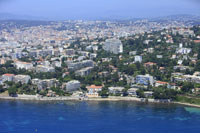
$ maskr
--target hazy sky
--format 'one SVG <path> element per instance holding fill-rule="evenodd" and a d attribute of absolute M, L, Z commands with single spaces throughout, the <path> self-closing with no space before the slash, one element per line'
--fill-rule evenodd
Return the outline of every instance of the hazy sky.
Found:
<path fill-rule="evenodd" d="M 54 19 L 86 19 L 105 18 L 110 17 L 139 18 L 164 16 L 168 15 L 179 14 L 189 14 L 200 15 L 200 0 L 0 0 L 0 13 L 10 13 L 18 15 L 26 15 L 37 16 Z"/>

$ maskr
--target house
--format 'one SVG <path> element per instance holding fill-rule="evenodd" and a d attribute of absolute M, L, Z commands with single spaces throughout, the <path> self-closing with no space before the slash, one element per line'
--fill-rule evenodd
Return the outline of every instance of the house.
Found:
<path fill-rule="evenodd" d="M 100 95 L 98 94 L 101 90 L 102 91 L 103 86 L 90 85 L 92 86 L 88 86 L 86 87 L 88 91 L 87 96 L 90 97 L 97 97 Z"/>
<path fill-rule="evenodd" d="M 194 40 L 194 43 L 200 43 L 200 40 Z"/>
<path fill-rule="evenodd" d="M 180 48 L 178 49 L 177 49 L 176 53 L 179 54 L 188 54 L 193 50 L 190 48 Z"/>
<path fill-rule="evenodd" d="M 145 91 L 144 93 L 145 97 L 152 97 L 153 96 L 153 92 L 151 91 Z"/>
<path fill-rule="evenodd" d="M 136 55 L 137 51 L 132 51 L 130 52 L 129 53 L 130 56 Z"/>
<path fill-rule="evenodd" d="M 8 81 L 13 81 L 15 76 L 14 74 L 3 74 L 2 77 L 3 82 Z"/>
<path fill-rule="evenodd" d="M 140 62 L 141 64 L 142 60 L 142 56 L 136 56 L 134 57 L 135 61 L 134 59 L 135 62 Z"/>
<path fill-rule="evenodd" d="M 184 71 L 188 69 L 189 70 L 191 70 L 191 67 L 187 66 L 184 66 L 180 65 L 178 66 L 174 66 L 174 70 L 180 69 L 178 70 Z"/>
<path fill-rule="evenodd" d="M 144 67 L 151 67 L 158 64 L 151 62 L 146 62 L 148 63 L 144 63 Z"/>
<path fill-rule="evenodd" d="M 168 84 L 168 82 L 156 81 L 155 83 L 155 87 L 163 86 L 167 86 Z"/>
<path fill-rule="evenodd" d="M 109 87 L 108 89 L 110 94 L 121 94 L 124 88 L 125 87 Z"/>
<path fill-rule="evenodd" d="M 70 81 L 65 84 L 65 89 L 67 92 L 71 92 L 76 91 L 80 88 L 80 84 L 81 85 L 79 81 L 75 80 L 71 81 Z"/>
<path fill-rule="evenodd" d="M 131 88 L 129 89 L 128 89 L 127 93 L 129 94 L 127 95 L 133 96 L 137 96 L 137 93 L 136 93 L 138 89 L 139 88 Z"/>

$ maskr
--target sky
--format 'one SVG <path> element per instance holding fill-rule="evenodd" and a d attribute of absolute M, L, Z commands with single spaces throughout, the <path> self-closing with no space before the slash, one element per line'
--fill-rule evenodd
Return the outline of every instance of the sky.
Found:
<path fill-rule="evenodd" d="M 0 0 L 0 13 L 9 13 L 17 15 L 25 15 L 41 17 L 45 18 L 58 20 L 73 19 L 88 19 L 111 18 L 151 18 L 163 16 L 182 14 L 200 15 L 200 0 Z"/>

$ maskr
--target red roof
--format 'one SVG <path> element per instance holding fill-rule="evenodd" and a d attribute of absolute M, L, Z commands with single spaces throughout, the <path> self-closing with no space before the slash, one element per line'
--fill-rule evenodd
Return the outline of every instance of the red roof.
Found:
<path fill-rule="evenodd" d="M 156 82 L 156 83 L 163 84 L 169 84 L 167 82 L 157 81 Z"/>
<path fill-rule="evenodd" d="M 144 64 L 145 66 L 148 65 L 155 65 L 157 64 L 152 62 L 148 62 Z"/>
<path fill-rule="evenodd" d="M 194 40 L 194 43 L 200 43 L 200 40 Z"/>
<path fill-rule="evenodd" d="M 2 76 L 16 76 L 13 74 L 5 74 Z"/>
<path fill-rule="evenodd" d="M 104 86 L 100 86 L 92 85 L 91 86 L 87 86 L 87 88 L 98 89 L 100 89 Z"/>

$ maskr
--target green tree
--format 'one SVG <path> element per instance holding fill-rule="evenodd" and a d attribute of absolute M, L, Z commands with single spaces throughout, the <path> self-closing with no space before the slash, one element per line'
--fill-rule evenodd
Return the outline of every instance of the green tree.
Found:
<path fill-rule="evenodd" d="M 142 90 L 137 90 L 136 93 L 139 98 L 145 98 L 144 91 Z"/>
<path fill-rule="evenodd" d="M 17 95 L 17 88 L 13 87 L 9 87 L 8 90 L 9 97 L 10 96 L 12 96 L 13 97 Z"/>

